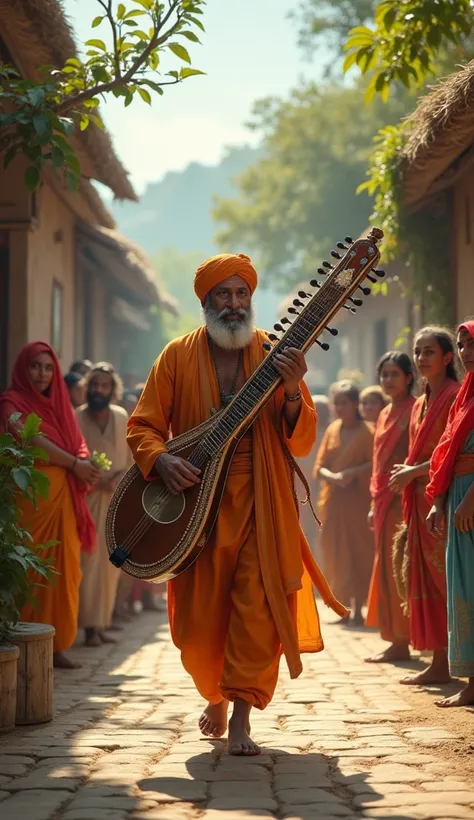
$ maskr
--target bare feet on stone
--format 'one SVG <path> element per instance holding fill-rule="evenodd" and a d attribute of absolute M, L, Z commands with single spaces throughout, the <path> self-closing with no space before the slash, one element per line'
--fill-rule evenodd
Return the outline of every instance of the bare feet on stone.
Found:
<path fill-rule="evenodd" d="M 261 748 L 250 738 L 250 723 L 244 726 L 241 720 L 237 719 L 233 716 L 229 721 L 228 744 L 228 753 L 232 756 L 255 756 L 261 754 Z"/>
<path fill-rule="evenodd" d="M 459 707 L 474 705 L 474 679 L 471 678 L 465 688 L 455 695 L 444 699 L 435 701 L 435 705 L 442 708 Z"/>
<path fill-rule="evenodd" d="M 61 652 L 54 652 L 53 655 L 53 665 L 55 668 L 70 669 L 81 669 L 81 664 L 77 662 L 72 661 L 65 655 Z"/>
<path fill-rule="evenodd" d="M 444 650 L 436 650 L 434 654 L 432 662 L 429 666 L 416 675 L 404 677 L 400 681 L 401 684 L 406 685 L 420 686 L 427 685 L 437 685 L 449 683 L 452 679 L 449 670 L 447 655 Z"/>
<path fill-rule="evenodd" d="M 372 657 L 366 658 L 364 662 L 371 663 L 394 663 L 400 661 L 412 660 L 408 644 L 393 644 L 382 652 Z"/>
<path fill-rule="evenodd" d="M 223 700 L 217 704 L 208 704 L 199 719 L 199 728 L 202 734 L 208 737 L 220 738 L 226 733 L 227 727 L 227 715 L 229 704 L 228 700 Z"/>
<path fill-rule="evenodd" d="M 86 628 L 85 633 L 85 646 L 95 648 L 102 646 L 102 641 L 98 631 L 92 628 Z"/>
<path fill-rule="evenodd" d="M 114 638 L 106 634 L 105 632 L 99 631 L 98 634 L 101 643 L 104 644 L 116 644 L 118 641 Z"/>

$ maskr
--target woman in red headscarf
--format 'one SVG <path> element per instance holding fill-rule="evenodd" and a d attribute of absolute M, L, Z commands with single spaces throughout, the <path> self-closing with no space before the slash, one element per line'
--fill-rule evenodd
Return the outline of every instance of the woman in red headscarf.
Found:
<path fill-rule="evenodd" d="M 0 396 L 0 425 L 14 433 L 30 413 L 36 413 L 42 420 L 39 435 L 35 442 L 48 453 L 49 461 L 37 466 L 48 478 L 50 483 L 48 499 L 39 499 L 36 507 L 24 497 L 18 498 L 23 524 L 30 533 L 35 544 L 58 541 L 54 548 L 55 568 L 58 574 L 53 584 L 43 585 L 44 579 L 33 577 L 36 606 L 30 603 L 25 606 L 20 616 L 23 621 L 36 621 L 53 625 L 56 631 L 54 642 L 54 664 L 58 667 L 76 669 L 78 665 L 62 654 L 73 644 L 76 634 L 81 575 L 80 564 L 80 550 L 91 551 L 95 548 L 95 526 L 85 500 L 88 485 L 99 477 L 99 472 L 92 464 L 74 412 L 55 352 L 47 343 L 33 342 L 23 347 L 14 365 L 11 386 Z M 20 422 L 12 426 L 9 421 L 11 415 L 18 412 L 22 414 Z M 44 554 L 52 555 L 50 549 Z"/>
<path fill-rule="evenodd" d="M 433 505 L 428 517 L 428 523 L 432 532 L 438 534 L 444 527 L 445 511 L 447 540 L 446 565 L 448 615 L 448 656 L 451 675 L 469 678 L 467 685 L 456 695 L 437 701 L 437 705 L 444 707 L 474 705 L 474 361 L 474 321 L 467 321 L 458 328 L 457 346 L 459 354 L 467 373 L 451 410 L 445 431 L 431 459 L 430 482 L 427 488 L 427 498 Z"/>

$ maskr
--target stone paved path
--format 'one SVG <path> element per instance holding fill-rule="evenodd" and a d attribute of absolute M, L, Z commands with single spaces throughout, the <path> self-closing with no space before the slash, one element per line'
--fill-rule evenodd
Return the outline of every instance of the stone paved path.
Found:
<path fill-rule="evenodd" d="M 467 768 L 456 764 L 456 734 L 446 729 L 448 716 L 431 706 L 433 721 L 419 722 L 417 704 L 426 704 L 427 695 L 414 694 L 396 683 L 401 671 L 389 666 L 367 667 L 362 658 L 380 648 L 378 636 L 366 631 L 354 632 L 329 623 L 325 627 L 326 652 L 305 658 L 305 674 L 292 683 L 283 671 L 276 699 L 264 713 L 254 715 L 254 736 L 265 748 L 259 758 L 237 759 L 228 757 L 224 742 L 201 740 L 195 724 L 201 706 L 171 644 L 162 615 L 143 614 L 124 634 L 120 646 L 74 650 L 85 666 L 78 672 L 59 672 L 56 676 L 56 720 L 41 727 L 25 727 L 0 738 L 0 820 L 207 820 L 250 820 L 261 817 L 312 820 L 375 818 L 474 819 L 474 785 Z M 462 725 L 472 737 L 473 714 L 463 710 Z"/>

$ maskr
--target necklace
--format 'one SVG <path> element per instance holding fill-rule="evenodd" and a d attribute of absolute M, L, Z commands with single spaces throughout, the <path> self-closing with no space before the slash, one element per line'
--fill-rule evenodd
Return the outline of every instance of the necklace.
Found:
<path fill-rule="evenodd" d="M 217 380 L 221 403 L 221 406 L 227 406 L 235 396 L 236 388 L 241 373 L 243 361 L 243 351 L 240 350 L 234 378 L 231 385 L 229 393 L 225 393 L 222 389 L 219 373 L 214 352 L 214 345 L 211 338 L 208 335 L 209 346 L 214 365 Z"/>

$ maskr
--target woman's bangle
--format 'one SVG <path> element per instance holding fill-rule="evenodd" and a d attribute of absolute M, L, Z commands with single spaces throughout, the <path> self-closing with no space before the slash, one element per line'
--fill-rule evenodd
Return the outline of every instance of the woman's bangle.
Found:
<path fill-rule="evenodd" d="M 291 402 L 295 402 L 301 399 L 302 395 L 302 393 L 301 389 L 298 389 L 298 390 L 294 395 L 290 396 L 285 393 L 285 401 Z"/>

